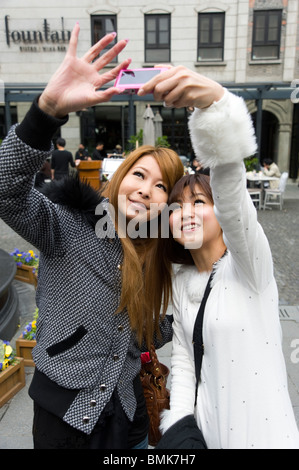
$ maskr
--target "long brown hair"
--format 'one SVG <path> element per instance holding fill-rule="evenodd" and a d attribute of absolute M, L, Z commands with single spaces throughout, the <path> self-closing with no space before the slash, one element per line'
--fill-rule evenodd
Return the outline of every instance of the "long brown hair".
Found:
<path fill-rule="evenodd" d="M 194 173 L 196 174 L 187 175 L 182 178 L 176 183 L 171 192 L 169 198 L 169 205 L 180 200 L 185 189 L 188 187 L 193 197 L 196 193 L 196 186 L 199 186 L 208 199 L 213 205 L 213 197 L 211 188 L 210 183 L 210 177 L 204 174 L 198 173 Z M 187 249 L 179 243 L 175 241 L 171 233 L 170 232 L 169 242 L 166 246 L 166 250 L 167 256 L 172 263 L 192 265 L 195 264 L 189 250 Z"/>
<path fill-rule="evenodd" d="M 120 238 L 123 250 L 122 281 L 121 299 L 118 312 L 126 308 L 129 315 L 131 327 L 136 333 L 140 344 L 144 337 L 148 347 L 152 341 L 154 332 L 159 333 L 159 319 L 162 305 L 162 314 L 165 315 L 167 307 L 171 294 L 171 264 L 166 255 L 165 245 L 169 241 L 160 237 L 140 239 L 134 242 L 128 236 Z M 182 177 L 184 170 L 183 165 L 176 152 L 162 147 L 142 146 L 130 153 L 130 154 L 114 174 L 111 180 L 102 193 L 115 208 L 116 222 L 116 231 L 118 227 L 117 215 L 118 211 L 118 197 L 120 184 L 128 172 L 139 159 L 147 155 L 152 156 L 157 161 L 169 193 L 177 181 Z"/>

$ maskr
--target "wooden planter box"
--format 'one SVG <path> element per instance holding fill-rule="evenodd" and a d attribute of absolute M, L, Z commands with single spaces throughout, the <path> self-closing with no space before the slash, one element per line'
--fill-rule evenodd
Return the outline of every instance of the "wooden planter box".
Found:
<path fill-rule="evenodd" d="M 25 386 L 25 379 L 24 362 L 23 358 L 17 357 L 18 363 L 10 366 L 6 369 L 0 373 L 0 408 L 17 393 Z"/>
<path fill-rule="evenodd" d="M 24 365 L 33 367 L 36 365 L 35 364 L 32 357 L 32 350 L 36 345 L 36 340 L 30 340 L 24 339 L 20 336 L 16 341 L 16 352 L 18 357 L 22 357 L 24 360 Z"/>
<path fill-rule="evenodd" d="M 34 272 L 37 268 L 33 266 L 21 265 L 22 266 L 17 266 L 17 270 L 16 272 L 15 279 L 24 282 L 34 285 L 34 287 L 37 287 L 37 276 L 35 272 Z"/>

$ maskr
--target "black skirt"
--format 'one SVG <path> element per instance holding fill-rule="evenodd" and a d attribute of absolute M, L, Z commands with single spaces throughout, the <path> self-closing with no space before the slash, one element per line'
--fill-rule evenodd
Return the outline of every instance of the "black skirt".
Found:
<path fill-rule="evenodd" d="M 128 419 L 121 405 L 117 390 L 114 391 L 110 400 L 105 407 L 94 428 L 90 435 L 85 434 L 69 425 L 53 412 L 46 409 L 44 403 L 41 405 L 38 399 L 34 398 L 33 440 L 35 449 L 130 449 L 145 439 L 148 433 L 149 423 L 145 400 L 139 374 L 134 381 L 134 390 L 137 403 L 137 407 L 133 422 Z"/>

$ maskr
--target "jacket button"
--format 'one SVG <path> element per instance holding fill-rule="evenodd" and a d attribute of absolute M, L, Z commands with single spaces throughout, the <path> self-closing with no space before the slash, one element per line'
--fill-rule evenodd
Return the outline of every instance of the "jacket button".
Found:
<path fill-rule="evenodd" d="M 96 405 L 96 400 L 92 399 L 90 403 L 90 406 L 95 407 Z"/>
<path fill-rule="evenodd" d="M 122 325 L 119 325 L 118 327 L 118 331 L 121 332 L 123 332 L 124 328 Z"/>
<path fill-rule="evenodd" d="M 91 419 L 87 416 L 84 416 L 83 418 L 83 422 L 84 424 L 88 424 L 90 420 Z"/>
<path fill-rule="evenodd" d="M 116 354 L 113 355 L 113 360 L 115 361 L 119 360 L 119 356 Z"/>
<path fill-rule="evenodd" d="M 117 267 L 119 271 L 120 270 L 121 271 L 122 270 L 122 266 L 120 263 Z"/>
<path fill-rule="evenodd" d="M 105 384 L 101 384 L 100 387 L 100 391 L 104 392 L 106 389 L 106 385 Z"/>

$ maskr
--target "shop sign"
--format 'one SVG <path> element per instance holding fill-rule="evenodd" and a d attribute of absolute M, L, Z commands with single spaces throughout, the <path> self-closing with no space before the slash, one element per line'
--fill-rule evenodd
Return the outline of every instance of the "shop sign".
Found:
<path fill-rule="evenodd" d="M 5 26 L 6 42 L 9 47 L 13 44 L 18 44 L 21 52 L 43 52 L 66 51 L 66 44 L 69 42 L 71 31 L 64 29 L 64 18 L 61 16 L 61 29 L 52 30 L 50 24 L 47 19 L 43 20 L 42 28 L 38 30 L 12 30 L 10 27 L 10 15 L 5 15 Z"/>

